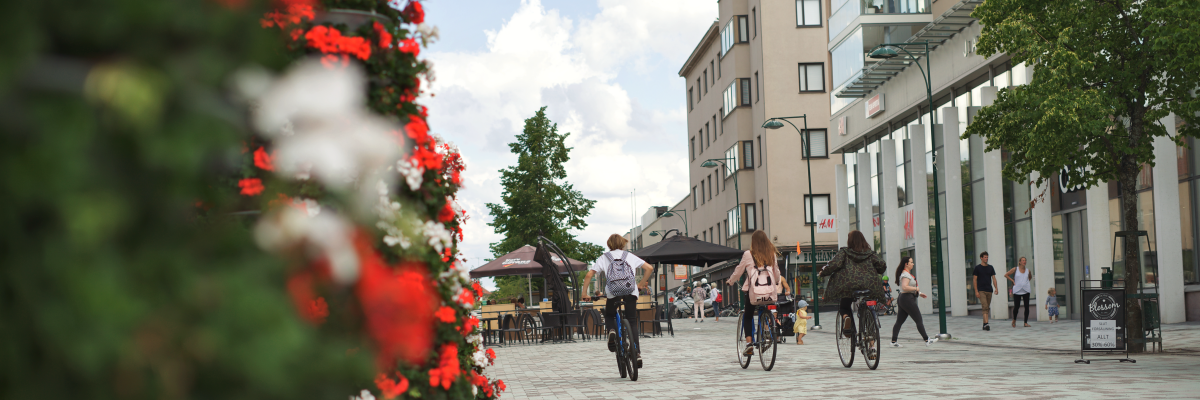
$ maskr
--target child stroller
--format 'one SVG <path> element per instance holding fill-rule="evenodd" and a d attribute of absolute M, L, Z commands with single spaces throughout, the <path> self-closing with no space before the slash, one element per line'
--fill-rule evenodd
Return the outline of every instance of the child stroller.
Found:
<path fill-rule="evenodd" d="M 776 302 L 775 315 L 777 322 L 776 326 L 779 331 L 776 335 L 780 343 L 786 342 L 786 338 L 795 335 L 794 326 L 796 319 L 796 304 L 794 296 L 781 295 Z"/>

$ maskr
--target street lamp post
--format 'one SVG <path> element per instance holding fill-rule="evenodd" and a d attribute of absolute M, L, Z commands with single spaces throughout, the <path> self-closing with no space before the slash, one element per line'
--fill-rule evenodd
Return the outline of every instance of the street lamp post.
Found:
<path fill-rule="evenodd" d="M 743 249 L 741 240 L 742 234 L 742 225 L 741 221 L 742 217 L 741 213 L 742 213 L 738 187 L 738 172 L 736 168 L 732 172 L 735 182 L 735 199 L 738 215 L 738 221 L 737 234 L 739 250 Z M 729 160 L 735 160 L 732 158 L 714 158 L 704 161 L 700 166 L 710 168 L 718 166 L 718 163 L 728 171 L 730 170 L 725 162 Z"/>
<path fill-rule="evenodd" d="M 683 219 L 682 220 L 685 228 L 684 235 L 686 236 L 690 236 L 690 233 L 688 231 L 688 226 L 687 221 L 686 210 L 669 210 L 660 215 L 663 217 L 669 217 L 676 216 L 675 212 L 681 212 L 685 214 L 679 218 Z"/>
<path fill-rule="evenodd" d="M 778 129 L 783 126 L 782 121 L 794 127 L 801 137 L 803 158 L 805 159 L 808 178 L 808 198 L 809 216 L 814 219 L 810 225 L 810 255 L 809 259 L 811 266 L 811 290 L 813 295 L 814 313 L 814 325 L 812 329 L 821 330 L 819 316 L 819 305 L 817 277 L 815 238 L 815 228 L 816 224 L 815 215 L 815 207 L 812 198 L 812 184 L 811 165 L 807 133 L 807 121 L 806 114 L 798 116 L 771 118 L 764 122 L 763 127 L 769 129 Z M 804 120 L 804 130 L 802 130 L 787 119 L 799 118 Z"/>
<path fill-rule="evenodd" d="M 875 59 L 890 59 L 900 55 L 897 49 L 904 52 L 922 72 L 921 76 L 925 80 L 928 100 L 931 132 L 934 121 L 934 108 L 932 99 L 931 80 L 931 73 L 929 57 L 929 42 L 895 43 L 885 43 L 878 45 L 869 53 L 869 57 Z M 945 269 L 941 244 L 940 203 L 938 195 L 940 191 L 937 176 L 938 172 L 936 148 L 932 149 L 933 163 L 934 206 L 935 244 L 938 273 L 937 281 L 938 285 L 939 320 L 940 330 L 939 339 L 948 339 L 952 336 L 947 332 L 947 325 L 945 305 L 947 300 L 945 296 Z M 920 63 L 915 61 L 916 57 L 904 46 L 919 46 L 924 48 L 925 68 L 921 68 Z"/>

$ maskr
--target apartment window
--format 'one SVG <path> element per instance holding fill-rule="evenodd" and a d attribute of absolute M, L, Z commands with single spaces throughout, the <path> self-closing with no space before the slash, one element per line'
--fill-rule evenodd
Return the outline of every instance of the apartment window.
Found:
<path fill-rule="evenodd" d="M 759 151 L 758 166 L 762 166 L 762 149 L 761 136 L 760 134 L 757 138 Z"/>
<path fill-rule="evenodd" d="M 708 70 L 704 70 L 703 72 L 704 90 L 705 95 L 709 86 Z"/>
<path fill-rule="evenodd" d="M 740 227 L 742 226 L 741 221 L 741 205 L 734 207 L 727 211 L 727 217 L 730 222 L 727 226 L 727 236 L 733 236 L 737 234 Z"/>
<path fill-rule="evenodd" d="M 706 198 L 705 194 L 706 188 L 706 183 L 703 179 L 700 183 L 700 200 L 701 204 L 705 204 L 706 202 Z"/>
<path fill-rule="evenodd" d="M 735 78 L 728 88 L 724 91 L 723 98 L 723 102 L 722 117 L 727 116 L 737 105 L 736 99 L 737 95 L 735 88 L 738 80 Z"/>
<path fill-rule="evenodd" d="M 736 16 L 739 23 L 737 43 L 747 43 L 749 40 L 749 24 L 748 17 L 744 15 Z"/>
<path fill-rule="evenodd" d="M 708 232 L 706 231 L 702 231 L 702 236 L 704 237 L 701 239 L 707 242 L 708 240 Z"/>
<path fill-rule="evenodd" d="M 757 17 L 756 8 L 752 8 L 752 15 L 753 29 L 752 31 L 755 39 L 757 36 L 757 27 L 758 21 Z"/>
<path fill-rule="evenodd" d="M 743 141 L 743 165 L 742 163 L 743 168 L 754 168 L 753 155 L 753 151 L 754 145 L 753 141 Z"/>
<path fill-rule="evenodd" d="M 696 197 L 697 191 L 697 187 L 693 185 L 692 189 L 693 209 L 694 210 L 698 208 L 697 201 L 697 195 Z"/>
<path fill-rule="evenodd" d="M 704 133 L 707 143 L 705 143 L 711 145 L 712 140 L 710 128 L 710 125 L 706 122 L 704 129 Z"/>
<path fill-rule="evenodd" d="M 714 61 L 710 61 L 710 66 L 709 71 L 714 71 L 713 75 L 710 76 L 710 85 L 715 85 L 716 71 L 714 68 L 715 59 Z"/>
<path fill-rule="evenodd" d="M 699 130 L 698 131 L 697 136 L 698 136 L 700 140 L 699 141 L 698 148 L 699 154 L 702 154 L 705 147 L 704 142 L 703 129 Z"/>
<path fill-rule="evenodd" d="M 805 131 L 809 151 L 807 157 L 818 158 L 828 158 L 826 142 L 826 130 L 822 129 L 813 129 Z"/>
<path fill-rule="evenodd" d="M 750 98 L 751 96 L 751 83 L 750 79 L 739 79 L 741 87 L 741 100 L 740 105 L 745 105 L 747 106 L 751 104 Z"/>
<path fill-rule="evenodd" d="M 694 96 L 693 89 L 689 87 L 688 92 L 688 104 L 689 112 L 694 110 L 694 99 L 693 94 Z"/>
<path fill-rule="evenodd" d="M 739 154 L 740 152 L 736 143 L 735 145 L 728 148 L 725 154 L 725 172 L 727 176 L 733 174 L 736 168 L 740 167 L 739 158 L 740 160 Z"/>
<path fill-rule="evenodd" d="M 707 176 L 708 182 L 708 199 L 711 200 L 713 195 L 712 175 L 711 174 Z"/>
<path fill-rule="evenodd" d="M 758 206 L 760 220 L 764 226 L 764 230 L 765 228 L 765 211 L 764 200 L 760 199 L 759 204 L 759 208 Z"/>
<path fill-rule="evenodd" d="M 713 228 L 709 227 L 711 228 L 708 228 L 708 235 L 715 243 L 715 236 L 713 232 Z"/>
<path fill-rule="evenodd" d="M 695 137 L 691 137 L 693 138 L 690 138 L 690 142 L 689 147 L 692 161 L 695 161 L 696 157 L 696 144 Z"/>
<path fill-rule="evenodd" d="M 796 0 L 797 24 L 798 27 L 817 27 L 822 26 L 821 21 L 822 14 L 821 11 L 821 0 Z"/>
<path fill-rule="evenodd" d="M 699 88 L 701 87 L 701 79 L 699 76 L 696 81 L 696 87 Z M 703 93 L 702 92 L 701 90 L 697 90 L 697 99 L 701 98 Z"/>
<path fill-rule="evenodd" d="M 759 83 L 759 76 L 758 72 L 754 72 L 754 87 L 756 91 L 755 98 L 755 102 L 757 103 L 761 94 L 761 87 Z"/>
<path fill-rule="evenodd" d="M 751 203 L 745 205 L 746 211 L 745 213 L 747 217 L 746 220 L 746 231 L 752 231 L 757 229 L 756 224 L 756 217 L 755 204 Z"/>
<path fill-rule="evenodd" d="M 750 105 L 750 100 L 751 80 L 748 78 L 739 78 L 734 80 L 726 90 L 725 89 L 723 103 L 724 105 L 722 117 L 727 116 L 734 109 L 739 106 Z"/>
<path fill-rule="evenodd" d="M 731 18 L 722 30 L 721 35 L 721 47 L 720 56 L 723 57 L 734 44 L 734 19 Z"/>
<path fill-rule="evenodd" d="M 800 83 L 799 88 L 799 92 L 825 92 L 824 67 L 823 63 L 802 63 L 798 65 L 799 81 Z"/>
<path fill-rule="evenodd" d="M 810 214 L 810 208 L 819 217 L 830 215 L 830 196 L 826 194 L 824 195 L 805 195 L 804 210 L 806 224 L 812 224 L 814 220 Z"/>
<path fill-rule="evenodd" d="M 717 77 L 719 78 L 721 75 L 721 65 L 719 61 L 719 60 L 716 61 L 716 65 Z M 715 79 L 714 81 L 714 86 L 715 84 Z"/>
<path fill-rule="evenodd" d="M 715 132 L 717 129 L 717 119 L 715 113 L 712 118 L 712 128 Z M 720 133 L 723 134 L 723 128 Z"/>

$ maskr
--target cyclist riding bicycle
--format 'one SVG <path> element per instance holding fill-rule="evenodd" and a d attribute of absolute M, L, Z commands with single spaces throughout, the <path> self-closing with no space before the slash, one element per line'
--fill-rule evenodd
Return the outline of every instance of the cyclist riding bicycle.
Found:
<path fill-rule="evenodd" d="M 773 285 L 783 284 L 784 294 L 789 294 L 790 290 L 780 278 L 781 273 L 777 263 L 778 252 L 766 233 L 757 229 L 752 235 L 750 250 L 744 252 L 742 259 L 726 282 L 730 285 L 734 285 L 743 273 L 749 273 L 749 269 L 755 269 L 769 275 Z M 752 332 L 753 318 L 757 306 L 750 301 L 751 282 L 748 278 L 741 286 L 741 301 L 743 305 L 742 331 L 746 334 L 746 343 L 753 343 L 750 334 Z M 745 355 L 753 355 L 753 346 L 746 346 Z"/>
<path fill-rule="evenodd" d="M 886 272 L 886 264 L 871 248 L 861 231 L 854 230 L 849 233 L 847 247 L 842 247 L 830 262 L 820 270 L 819 276 L 829 277 L 825 294 L 824 302 L 840 302 L 838 319 L 851 315 L 851 306 L 854 301 L 854 292 L 860 290 L 870 290 L 867 299 L 881 301 L 885 298 L 879 276 Z M 845 318 L 843 333 L 846 337 L 854 336 L 854 318 Z"/>
<path fill-rule="evenodd" d="M 604 319 L 608 335 L 608 347 L 611 353 L 617 351 L 616 315 L 617 307 L 624 302 L 623 319 L 628 321 L 632 331 L 629 335 L 638 351 L 636 362 L 640 369 L 642 362 L 638 337 L 638 318 L 636 305 L 640 289 L 646 289 L 649 279 L 653 273 L 652 267 L 637 256 L 623 250 L 629 241 L 618 234 L 612 234 L 607 241 L 608 251 L 595 261 L 585 276 L 583 283 L 585 288 L 589 286 L 594 275 L 598 272 L 604 272 L 608 280 L 604 292 L 608 299 L 604 311 Z M 646 271 L 645 275 L 639 280 L 635 271 L 640 267 Z M 583 301 L 591 301 L 591 296 L 584 296 Z"/>

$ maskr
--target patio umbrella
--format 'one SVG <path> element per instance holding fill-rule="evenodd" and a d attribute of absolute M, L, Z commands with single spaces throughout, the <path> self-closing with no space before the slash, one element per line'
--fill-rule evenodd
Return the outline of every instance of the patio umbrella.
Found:
<path fill-rule="evenodd" d="M 701 266 L 742 257 L 744 250 L 740 250 L 699 240 L 691 237 L 680 235 L 674 235 L 655 244 L 634 252 L 640 258 L 648 263 L 671 264 L 680 264 Z"/>
<path fill-rule="evenodd" d="M 498 276 L 523 275 L 533 275 L 542 276 L 543 270 L 542 265 L 534 260 L 536 248 L 530 245 L 526 245 L 518 249 L 485 264 L 470 271 L 470 278 L 476 278 Z M 552 254 L 551 257 L 560 274 L 585 270 L 589 264 L 573 259 L 567 259 L 569 266 L 563 263 L 561 258 Z"/>

